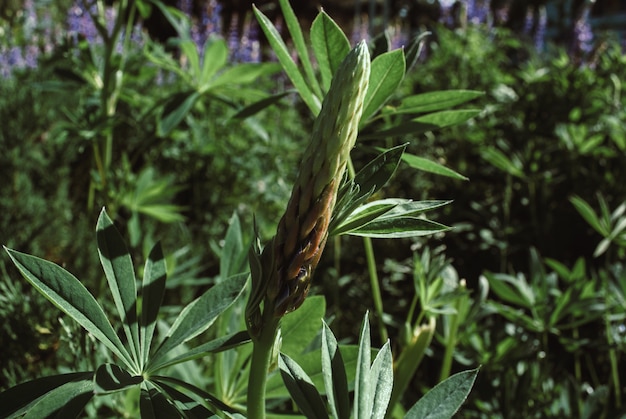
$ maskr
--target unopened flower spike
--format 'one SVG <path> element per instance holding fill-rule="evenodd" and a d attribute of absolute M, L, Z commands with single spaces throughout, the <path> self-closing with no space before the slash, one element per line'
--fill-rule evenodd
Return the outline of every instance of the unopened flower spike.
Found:
<path fill-rule="evenodd" d="M 362 40 L 345 58 L 335 73 L 328 93 L 324 99 L 320 113 L 315 121 L 310 141 L 304 154 L 299 173 L 286 210 L 279 223 L 276 235 L 272 241 L 273 259 L 272 271 L 268 278 L 266 301 L 276 317 L 297 309 L 303 302 L 309 290 L 312 274 L 320 259 L 328 237 L 328 229 L 340 185 L 351 150 L 355 144 L 370 72 L 370 57 L 366 43 Z"/>

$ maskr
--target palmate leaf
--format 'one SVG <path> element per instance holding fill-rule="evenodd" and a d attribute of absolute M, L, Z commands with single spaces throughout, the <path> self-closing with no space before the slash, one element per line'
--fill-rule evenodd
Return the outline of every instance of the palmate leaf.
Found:
<path fill-rule="evenodd" d="M 198 99 L 201 95 L 201 93 L 195 90 L 189 90 L 191 91 L 180 92 L 170 97 L 165 101 L 163 110 L 158 120 L 157 133 L 158 137 L 166 137 L 172 132 L 187 115 L 193 107 Z"/>
<path fill-rule="evenodd" d="M 181 355 L 170 358 L 163 359 L 158 363 L 150 364 L 150 371 L 152 372 L 178 364 L 203 357 L 211 353 L 217 353 L 232 348 L 236 347 L 242 344 L 250 342 L 250 337 L 246 331 L 239 332 L 220 337 L 192 348 L 186 351 Z"/>
<path fill-rule="evenodd" d="M 337 234 L 338 226 L 342 225 L 351 214 L 373 194 L 380 190 L 389 180 L 395 172 L 399 164 L 407 144 L 403 144 L 384 151 L 359 171 L 352 180 L 345 182 L 339 190 L 337 202 L 329 228 L 331 236 Z"/>
<path fill-rule="evenodd" d="M 76 277 L 54 263 L 29 255 L 5 248 L 11 259 L 27 281 L 31 283 L 37 290 L 62 311 L 76 321 L 124 362 L 128 368 L 134 369 L 135 363 L 117 335 L 102 308 L 97 302 L 93 296 Z"/>
<path fill-rule="evenodd" d="M 468 396 L 478 373 L 478 369 L 458 373 L 450 377 L 436 386 L 420 399 L 405 415 L 405 419 L 421 419 L 425 418 L 434 419 L 450 419 L 456 413 Z"/>
<path fill-rule="evenodd" d="M 153 384 L 149 382 L 147 382 L 142 385 L 140 396 L 140 410 L 142 419 L 159 419 L 182 418 L 186 416 L 170 401 L 169 401 L 165 394 Z"/>
<path fill-rule="evenodd" d="M 129 344 L 131 353 L 136 365 L 140 364 L 139 334 L 137 314 L 137 296 L 136 283 L 132 261 L 123 239 L 104 209 L 102 209 L 97 224 L 96 231 L 99 257 L 111 292 Z"/>
<path fill-rule="evenodd" d="M 209 38 L 209 40 L 205 43 L 201 73 L 200 73 L 198 82 L 200 87 L 207 85 L 213 76 L 215 76 L 219 70 L 227 64 L 229 51 L 225 40 L 220 38 Z"/>
<path fill-rule="evenodd" d="M 248 276 L 247 272 L 233 276 L 212 287 L 200 297 L 185 307 L 172 326 L 151 359 L 147 369 L 152 370 L 152 366 L 161 363 L 168 353 L 180 344 L 198 335 L 208 329 L 222 312 L 228 308 L 239 296 L 243 290 Z"/>
<path fill-rule="evenodd" d="M 139 375 L 135 376 L 115 364 L 103 364 L 97 369 L 93 379 L 94 383 L 94 394 L 106 394 L 121 391 L 137 385 L 143 381 L 143 377 Z"/>
<path fill-rule="evenodd" d="M 165 260 L 160 243 L 157 243 L 150 252 L 145 264 L 141 293 L 142 303 L 140 322 L 141 339 L 140 346 L 142 366 L 148 362 L 151 345 L 157 321 L 158 313 L 164 296 L 166 280 L 166 267 Z"/>
<path fill-rule="evenodd" d="M 83 379 L 71 381 L 57 387 L 47 393 L 42 397 L 28 409 L 26 414 L 21 418 L 25 419 L 38 419 L 50 417 L 65 418 L 77 418 L 84 408 L 94 395 L 94 385 L 91 377 Z"/>
<path fill-rule="evenodd" d="M 402 199 L 386 199 L 369 203 L 359 208 L 344 221 L 337 229 L 342 234 L 348 234 L 365 237 L 378 238 L 397 238 L 421 236 L 449 230 L 449 227 L 427 219 L 416 217 L 422 213 L 446 205 L 452 201 L 435 200 L 427 201 L 414 201 Z"/>
<path fill-rule="evenodd" d="M 9 419 L 22 416 L 27 410 L 53 390 L 69 383 L 76 382 L 80 383 L 91 382 L 94 372 L 79 372 L 45 377 L 20 384 L 0 393 L 0 417 Z"/>
<path fill-rule="evenodd" d="M 325 405 L 323 400 L 310 378 L 298 364 L 282 352 L 279 357 L 279 366 L 281 375 L 286 386 L 292 398 L 304 415 L 308 418 L 315 418 L 324 419 L 328 418 Z"/>

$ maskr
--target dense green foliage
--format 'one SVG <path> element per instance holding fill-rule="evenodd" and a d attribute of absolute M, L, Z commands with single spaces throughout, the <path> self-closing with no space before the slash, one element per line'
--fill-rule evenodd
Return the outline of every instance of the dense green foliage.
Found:
<path fill-rule="evenodd" d="M 395 406 L 394 416 L 418 417 L 441 401 L 435 392 L 414 404 L 429 387 L 473 383 L 476 372 L 453 373 L 482 367 L 463 410 L 465 417 L 615 417 L 623 413 L 626 300 L 626 185 L 626 111 L 621 82 L 626 79 L 626 59 L 617 43 L 608 40 L 594 60 L 580 65 L 556 47 L 540 55 L 506 31 L 470 27 L 455 31 L 438 27 L 425 44 L 425 53 L 411 67 L 411 48 L 405 54 L 373 50 L 380 63 L 409 58 L 405 78 L 387 89 L 396 93 L 380 110 L 371 108 L 352 156 L 356 174 L 384 149 L 388 160 L 403 158 L 387 187 L 363 198 L 382 201 L 361 213 L 373 217 L 400 205 L 395 199 L 429 200 L 424 209 L 439 208 L 428 215 L 455 228 L 428 238 L 372 239 L 347 236 L 331 240 L 314 278 L 311 295 L 303 307 L 284 319 L 281 371 L 288 387 L 281 386 L 277 373 L 268 383 L 268 398 L 279 400 L 269 407 L 289 411 L 283 402 L 289 394 L 305 414 L 325 406 L 298 402 L 316 399 L 321 391 L 341 386 L 339 398 L 349 398 L 345 378 L 382 377 L 395 361 L 394 392 L 379 397 Z M 295 72 L 283 67 L 300 95 L 285 95 L 279 64 L 228 64 L 222 40 L 208 40 L 203 55 L 183 36 L 179 47 L 191 60 L 186 64 L 149 39 L 140 48 L 127 43 L 120 55 L 111 53 L 108 69 L 100 59 L 107 53 L 86 43 L 64 45 L 38 67 L 0 81 L 0 171 L 6 181 L 0 192 L 0 240 L 9 248 L 47 259 L 74 273 L 108 314 L 121 309 L 106 287 L 112 280 L 101 272 L 102 242 L 96 248 L 92 225 L 118 246 L 123 235 L 139 277 L 147 281 L 139 261 L 157 261 L 155 242 L 163 242 L 168 278 L 155 333 L 164 337 L 170 324 L 192 324 L 188 312 L 178 313 L 199 295 L 207 308 L 222 297 L 210 297 L 243 271 L 254 223 L 262 240 L 270 239 L 286 205 L 323 91 L 329 88 L 330 75 L 321 71 L 321 83 L 294 82 Z M 70 371 L 98 371 L 101 377 L 120 376 L 95 338 L 59 312 L 23 280 L 7 256 L 0 259 L 1 390 L 32 379 Z M 218 351 L 246 340 L 239 335 L 237 342 L 217 342 L 206 358 L 168 367 L 171 376 L 217 396 L 221 402 L 239 411 L 244 406 L 247 377 L 240 375 L 251 350 L 246 344 L 225 352 Z M 92 416 L 138 412 L 137 396 L 132 389 L 98 401 L 85 411 Z M 236 300 L 209 332 L 211 340 L 243 330 L 242 301 Z M 438 93 L 439 108 L 415 108 L 428 102 L 424 94 L 458 88 L 455 103 Z M 369 324 L 361 319 L 374 306 L 372 343 L 381 349 L 370 371 Z M 36 262 L 12 250 L 10 255 L 23 272 Z M 186 350 L 214 342 L 189 333 Z M 340 346 L 346 369 L 343 374 L 331 360 Z M 345 413 L 346 401 L 329 399 L 330 410 Z M 313 382 L 302 396 L 295 389 L 305 380 Z M 115 330 L 127 344 L 134 331 Z M 318 24 L 332 32 L 330 21 L 322 14 Z M 272 106 L 247 108 L 263 98 Z M 111 234 L 109 215 L 122 234 Z M 309 331 L 297 327 L 312 317 Z M 338 345 L 333 333 L 351 344 Z M 318 320 L 329 319 L 333 332 Z M 123 78 L 101 76 L 119 71 Z"/>

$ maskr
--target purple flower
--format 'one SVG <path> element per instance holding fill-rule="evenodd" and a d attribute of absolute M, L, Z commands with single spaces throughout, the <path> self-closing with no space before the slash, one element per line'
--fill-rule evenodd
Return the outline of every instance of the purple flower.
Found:
<path fill-rule="evenodd" d="M 68 12 L 67 23 L 68 34 L 76 41 L 79 37 L 83 37 L 89 41 L 96 41 L 98 38 L 98 33 L 96 28 L 87 9 L 86 9 L 83 1 L 77 0 Z M 95 8 L 93 4 L 92 9 L 93 13 L 96 13 Z"/>
<path fill-rule="evenodd" d="M 539 13 L 537 25 L 535 29 L 534 38 L 534 42 L 536 50 L 542 50 L 545 44 L 545 39 L 547 24 L 547 11 L 545 6 L 540 6 L 538 12 Z"/>
<path fill-rule="evenodd" d="M 589 22 L 590 4 L 587 4 L 580 16 L 575 22 L 573 30 L 573 36 L 571 49 L 573 53 L 589 53 L 593 47 L 593 33 Z"/>

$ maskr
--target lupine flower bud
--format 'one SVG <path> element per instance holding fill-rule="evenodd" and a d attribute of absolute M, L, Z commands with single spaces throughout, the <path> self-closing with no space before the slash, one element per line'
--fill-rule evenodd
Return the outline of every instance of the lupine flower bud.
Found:
<path fill-rule="evenodd" d="M 308 293 L 312 274 L 322 254 L 328 235 L 328 227 L 334 207 L 338 188 L 346 166 L 350 151 L 355 144 L 370 72 L 370 58 L 366 43 L 362 40 L 346 57 L 337 70 L 313 127 L 312 136 L 304 155 L 296 182 L 285 213 L 280 221 L 273 242 L 274 267 L 268 283 L 267 296 L 272 304 L 275 316 L 280 316 L 299 307 Z"/>

